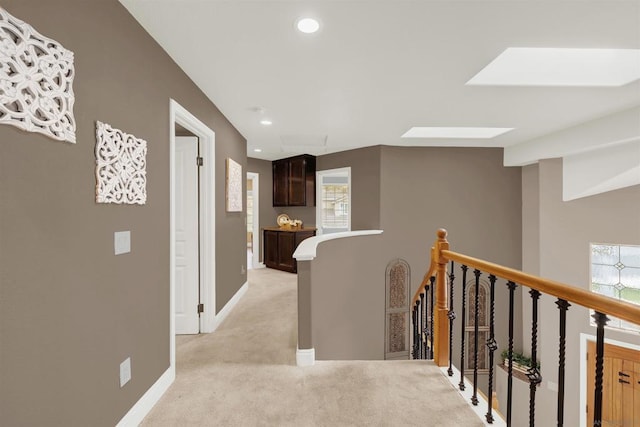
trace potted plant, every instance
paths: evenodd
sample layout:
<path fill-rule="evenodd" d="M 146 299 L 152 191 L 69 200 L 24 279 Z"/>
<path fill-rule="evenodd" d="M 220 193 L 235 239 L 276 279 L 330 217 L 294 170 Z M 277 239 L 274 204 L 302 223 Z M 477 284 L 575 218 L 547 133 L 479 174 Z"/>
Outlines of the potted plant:
<path fill-rule="evenodd" d="M 527 374 L 529 369 L 532 367 L 532 363 L 531 358 L 525 356 L 521 353 L 513 352 L 512 359 L 513 357 L 513 369 L 522 373 Z M 508 368 L 509 363 L 508 360 L 508 350 L 504 350 L 501 354 L 503 361 L 504 368 Z M 537 368 L 540 369 L 540 364 L 541 363 L 537 362 Z"/>

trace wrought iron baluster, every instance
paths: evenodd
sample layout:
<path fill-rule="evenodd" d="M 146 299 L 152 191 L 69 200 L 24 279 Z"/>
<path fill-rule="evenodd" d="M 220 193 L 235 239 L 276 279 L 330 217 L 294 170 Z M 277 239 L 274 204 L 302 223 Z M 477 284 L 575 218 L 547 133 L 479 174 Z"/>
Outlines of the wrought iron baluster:
<path fill-rule="evenodd" d="M 532 318 L 531 341 L 531 362 L 532 366 L 528 370 L 527 377 L 529 378 L 530 386 L 529 409 L 529 423 L 530 427 L 535 426 L 535 398 L 537 385 L 542 381 L 540 372 L 537 366 L 537 346 L 538 312 L 538 301 L 540 296 L 540 292 L 532 288 L 529 293 L 532 299 Z"/>
<path fill-rule="evenodd" d="M 564 422 L 564 401 L 565 379 L 566 340 L 566 313 L 571 304 L 567 300 L 559 299 L 555 302 L 559 310 L 559 356 L 558 379 L 557 413 L 557 426 L 562 427 Z"/>
<path fill-rule="evenodd" d="M 494 419 L 492 412 L 493 390 L 494 362 L 494 353 L 498 346 L 495 337 L 495 288 L 496 276 L 490 274 L 489 278 L 490 284 L 490 335 L 486 343 L 486 345 L 489 350 L 489 365 L 488 388 L 488 411 L 486 415 L 486 419 L 488 423 L 493 423 Z"/>
<path fill-rule="evenodd" d="M 429 326 L 429 312 L 428 314 L 429 306 L 429 301 L 428 303 L 429 295 L 429 286 L 428 284 L 424 286 L 425 302 L 424 301 L 425 312 L 423 321 L 424 323 L 425 349 L 424 353 L 425 355 L 424 359 L 430 359 L 429 348 L 429 343 L 431 339 L 430 335 Z"/>
<path fill-rule="evenodd" d="M 453 376 L 452 362 L 453 358 L 453 324 L 456 316 L 454 310 L 454 282 L 455 278 L 454 271 L 454 261 L 451 261 L 451 265 L 449 277 L 449 310 L 448 314 L 449 322 L 449 366 L 447 372 L 450 377 Z"/>
<path fill-rule="evenodd" d="M 434 344 L 433 340 L 434 332 L 434 305 L 435 275 L 430 278 L 430 301 L 429 328 L 431 340 L 429 360 L 434 358 Z"/>
<path fill-rule="evenodd" d="M 509 323 L 508 327 L 509 331 L 508 344 L 508 365 L 507 400 L 507 408 L 506 421 L 507 427 L 511 426 L 512 403 L 513 381 L 513 349 L 514 327 L 514 293 L 517 287 L 515 283 L 510 280 L 507 284 L 509 291 Z"/>
<path fill-rule="evenodd" d="M 422 327 L 422 309 L 421 300 L 417 300 L 416 302 L 418 310 L 418 350 L 417 348 L 418 355 L 418 359 L 423 359 L 422 354 L 422 336 L 423 332 Z M 422 300 L 422 295 L 421 298 Z"/>
<path fill-rule="evenodd" d="M 464 378 L 465 366 L 465 349 L 466 333 L 465 329 L 466 323 L 466 280 L 468 268 L 466 265 L 461 265 L 461 269 L 463 273 L 462 282 L 462 304 L 461 315 L 462 319 L 461 324 L 461 342 L 460 365 L 460 376 L 459 389 L 464 392 L 465 388 Z"/>
<path fill-rule="evenodd" d="M 595 367 L 596 365 L 595 380 L 594 407 L 594 419 L 593 426 L 601 427 L 602 423 L 602 403 L 603 381 L 604 346 L 604 327 L 610 319 L 604 314 L 596 311 L 592 316 L 594 318 L 597 328 L 596 353 Z"/>
<path fill-rule="evenodd" d="M 478 376 L 478 347 L 479 325 L 479 314 L 478 310 L 479 302 L 479 286 L 481 271 L 477 269 L 474 270 L 475 282 L 474 309 L 474 356 L 473 390 L 473 394 L 471 398 L 471 401 L 474 406 L 477 406 L 478 402 L 477 394 Z"/>
<path fill-rule="evenodd" d="M 425 303 L 425 294 L 420 292 L 420 305 L 421 309 L 420 314 L 420 327 L 421 331 L 420 338 L 420 359 L 426 359 L 425 353 L 426 351 L 425 346 L 426 348 L 425 335 L 426 331 L 425 318 L 425 314 L 427 307 Z"/>
<path fill-rule="evenodd" d="M 413 321 L 414 319 L 413 326 L 414 333 L 413 348 L 413 359 L 418 359 L 418 347 L 419 343 L 418 339 L 418 316 L 417 301 L 414 305 L 413 310 Z"/>

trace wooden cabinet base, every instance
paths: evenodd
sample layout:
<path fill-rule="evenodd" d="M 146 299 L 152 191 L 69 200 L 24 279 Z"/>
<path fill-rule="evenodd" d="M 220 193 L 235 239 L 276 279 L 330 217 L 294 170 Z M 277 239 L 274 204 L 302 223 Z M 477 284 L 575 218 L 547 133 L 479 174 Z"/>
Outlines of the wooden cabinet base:
<path fill-rule="evenodd" d="M 276 269 L 293 273 L 297 273 L 297 261 L 292 257 L 298 245 L 304 240 L 315 235 L 316 231 L 315 228 L 309 228 L 297 230 L 287 230 L 276 228 L 265 228 L 263 237 L 264 247 L 264 259 L 266 267 Z"/>

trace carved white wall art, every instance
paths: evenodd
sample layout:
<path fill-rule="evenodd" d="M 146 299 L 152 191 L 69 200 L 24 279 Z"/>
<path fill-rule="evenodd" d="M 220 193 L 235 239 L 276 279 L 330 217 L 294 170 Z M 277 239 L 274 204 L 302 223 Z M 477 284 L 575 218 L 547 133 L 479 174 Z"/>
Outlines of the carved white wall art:
<path fill-rule="evenodd" d="M 96 127 L 96 177 L 97 181 L 96 192 L 96 202 L 101 203 L 134 204 L 146 204 L 146 164 L 147 142 L 134 136 L 113 128 L 109 125 L 98 121 Z"/>
<path fill-rule="evenodd" d="M 9 124 L 30 132 L 37 132 L 58 140 L 75 143 L 76 122 L 73 113 L 74 95 L 72 85 L 75 73 L 73 61 L 75 55 L 59 43 L 40 34 L 28 24 L 16 18 L 0 7 L 0 123 Z"/>

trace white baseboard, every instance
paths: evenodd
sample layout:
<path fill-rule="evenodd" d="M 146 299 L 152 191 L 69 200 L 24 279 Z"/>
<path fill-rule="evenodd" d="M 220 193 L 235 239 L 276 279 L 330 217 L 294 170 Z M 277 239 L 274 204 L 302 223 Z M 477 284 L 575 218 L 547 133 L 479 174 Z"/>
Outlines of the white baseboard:
<path fill-rule="evenodd" d="M 235 294 L 215 316 L 211 326 L 207 332 L 212 332 L 216 330 L 229 314 L 237 304 L 248 289 L 248 282 L 245 282 L 239 290 Z"/>
<path fill-rule="evenodd" d="M 159 400 L 173 382 L 175 379 L 175 369 L 170 366 L 161 376 L 145 393 L 118 423 L 115 427 L 133 427 L 138 426 Z"/>
<path fill-rule="evenodd" d="M 302 367 L 313 366 L 315 363 L 315 348 L 307 349 L 300 349 L 298 348 L 296 352 L 296 362 L 297 366 Z"/>
<path fill-rule="evenodd" d="M 443 375 L 448 379 L 452 386 L 452 387 L 456 389 L 460 395 L 464 397 L 468 405 L 483 423 L 488 427 L 506 427 L 506 423 L 501 414 L 494 410 L 492 411 L 494 418 L 493 423 L 488 423 L 485 417 L 488 407 L 488 403 L 484 396 L 479 394 L 476 396 L 479 402 L 478 405 L 472 405 L 471 400 L 473 387 L 472 383 L 468 381 L 466 377 L 464 378 L 465 390 L 461 391 L 458 385 L 458 381 L 460 377 L 460 373 L 454 365 L 452 368 L 453 376 L 448 376 L 448 366 L 440 367 Z"/>

